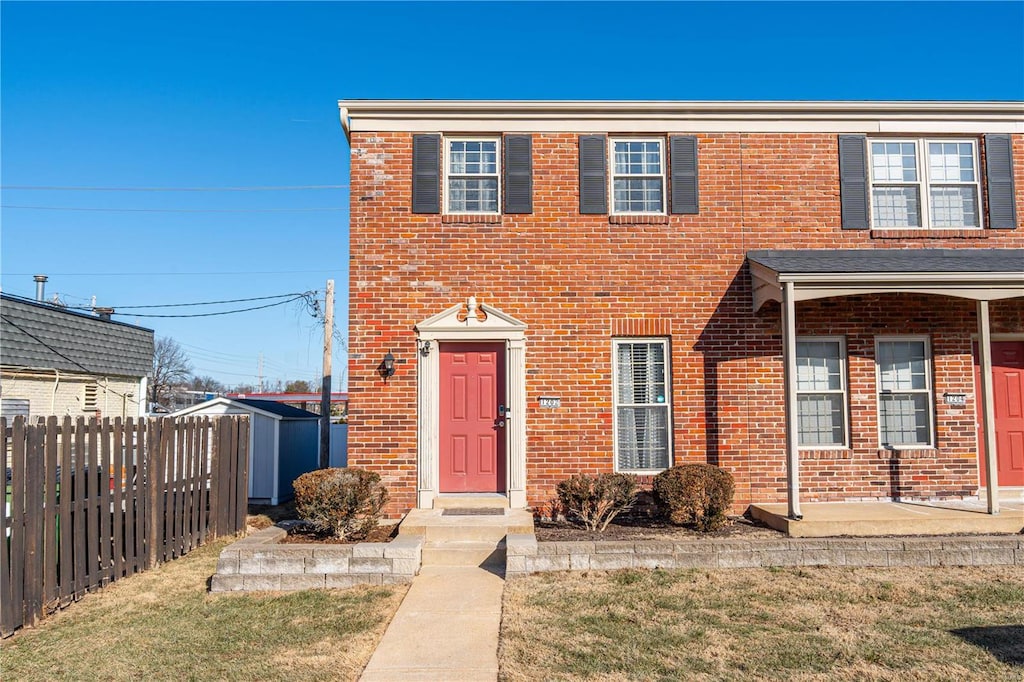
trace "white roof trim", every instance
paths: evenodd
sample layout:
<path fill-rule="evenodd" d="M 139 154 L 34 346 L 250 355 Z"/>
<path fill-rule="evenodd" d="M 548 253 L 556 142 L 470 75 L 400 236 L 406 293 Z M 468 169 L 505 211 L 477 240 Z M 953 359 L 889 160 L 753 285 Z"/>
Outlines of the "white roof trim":
<path fill-rule="evenodd" d="M 253 406 L 239 402 L 230 398 L 218 397 L 178 411 L 170 414 L 171 417 L 178 417 L 189 416 L 206 408 L 215 405 L 229 405 L 245 411 L 250 412 L 278 420 L 284 419 L 284 417 L 275 413 L 269 412 Z"/>
<path fill-rule="evenodd" d="M 987 132 L 1024 133 L 1024 102 L 906 101 L 728 101 L 546 101 L 342 100 L 338 106 L 344 122 L 352 131 L 461 132 L 635 132 L 788 132 L 926 133 L 931 132 L 980 133 Z"/>
<path fill-rule="evenodd" d="M 782 283 L 793 282 L 795 299 L 799 301 L 833 297 L 879 293 L 920 293 L 978 300 L 996 300 L 1024 297 L 1024 274 L 1011 272 L 944 273 L 930 272 L 895 273 L 891 272 L 825 273 L 791 273 L 777 272 L 759 263 L 750 262 L 753 294 L 753 306 L 755 313 L 769 300 L 782 301 Z"/>

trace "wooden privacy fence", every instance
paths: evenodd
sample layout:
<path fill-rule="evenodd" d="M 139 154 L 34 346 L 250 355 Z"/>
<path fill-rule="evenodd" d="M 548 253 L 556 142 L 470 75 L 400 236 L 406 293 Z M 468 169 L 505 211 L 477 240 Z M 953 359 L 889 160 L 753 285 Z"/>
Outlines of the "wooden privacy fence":
<path fill-rule="evenodd" d="M 5 537 L 0 542 L 0 634 L 4 637 L 106 584 L 182 556 L 214 536 L 235 534 L 243 529 L 247 510 L 248 417 L 224 416 L 219 417 L 98 419 L 48 417 L 31 424 L 23 417 L 0 419 L 6 456 L 6 497 L 0 517 Z"/>

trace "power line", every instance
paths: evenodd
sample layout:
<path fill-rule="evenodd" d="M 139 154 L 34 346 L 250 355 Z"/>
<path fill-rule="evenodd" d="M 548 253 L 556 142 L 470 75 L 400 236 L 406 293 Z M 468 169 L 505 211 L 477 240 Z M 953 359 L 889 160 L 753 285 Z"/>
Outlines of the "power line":
<path fill-rule="evenodd" d="M 49 276 L 85 276 L 92 277 L 115 276 L 220 276 L 253 275 L 305 274 L 314 274 L 335 273 L 337 269 L 323 269 L 319 270 L 258 271 L 223 271 L 201 272 L 66 272 L 48 273 Z M 14 277 L 31 276 L 39 273 L 29 272 L 22 273 L 1 273 L 5 277 Z"/>
<path fill-rule="evenodd" d="M 264 309 L 290 303 L 307 297 L 303 293 L 290 299 L 261 306 L 257 306 L 235 310 L 205 313 L 170 315 L 172 314 L 151 314 L 127 313 L 123 314 L 135 317 L 154 318 L 183 318 L 206 317 L 226 315 Z M 121 314 L 116 312 L 112 314 Z"/>
<path fill-rule="evenodd" d="M 293 212 L 338 211 L 346 211 L 346 207 L 309 207 L 287 208 L 260 208 L 238 209 L 166 209 L 74 207 L 33 206 L 27 205 L 0 205 L 0 208 L 11 209 L 53 211 L 117 212 L 168 213 L 260 213 Z"/>
<path fill-rule="evenodd" d="M 130 306 L 108 305 L 102 306 L 118 309 L 116 310 L 127 309 L 164 308 L 216 305 L 232 303 L 256 301 L 290 297 L 294 298 L 315 295 L 314 291 L 306 292 L 295 292 L 279 295 L 204 302 L 169 304 L 139 305 Z M 93 310 L 94 306 L 71 306 L 77 309 Z"/>
<path fill-rule="evenodd" d="M 219 187 L 101 187 L 4 185 L 0 189 L 7 190 L 40 191 L 98 191 L 121 192 L 221 192 L 278 191 L 297 191 L 314 190 L 347 189 L 350 185 L 318 185 L 296 186 L 251 186 Z"/>

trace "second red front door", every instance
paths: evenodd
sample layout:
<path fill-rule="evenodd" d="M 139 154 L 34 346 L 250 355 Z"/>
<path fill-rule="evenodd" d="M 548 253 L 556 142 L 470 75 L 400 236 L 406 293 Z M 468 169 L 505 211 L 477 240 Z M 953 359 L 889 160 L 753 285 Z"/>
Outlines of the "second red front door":
<path fill-rule="evenodd" d="M 992 343 L 993 411 L 995 426 L 998 485 L 1011 487 L 1024 486 L 1024 341 L 998 341 Z M 987 483 L 983 451 L 979 448 L 982 485 Z M 984 431 L 981 427 L 979 414 L 979 445 L 983 442 Z M 976 385 L 979 396 L 981 389 L 976 366 Z"/>
<path fill-rule="evenodd" d="M 468 492 L 504 492 L 506 400 L 505 391 L 505 343 L 450 343 L 440 345 L 440 440 L 439 445 L 440 493 Z"/>

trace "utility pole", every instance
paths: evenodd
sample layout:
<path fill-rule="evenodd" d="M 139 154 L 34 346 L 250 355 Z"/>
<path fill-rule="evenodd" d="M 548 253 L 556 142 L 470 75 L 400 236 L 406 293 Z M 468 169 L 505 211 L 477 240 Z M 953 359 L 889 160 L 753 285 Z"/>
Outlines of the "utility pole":
<path fill-rule="evenodd" d="M 328 468 L 330 464 L 331 394 L 332 368 L 332 349 L 334 298 L 334 280 L 328 279 L 326 285 L 324 323 L 324 340 L 320 421 L 320 441 L 319 468 Z"/>
<path fill-rule="evenodd" d="M 258 385 L 257 389 L 258 393 L 263 393 L 263 353 L 261 352 L 258 356 Z"/>

